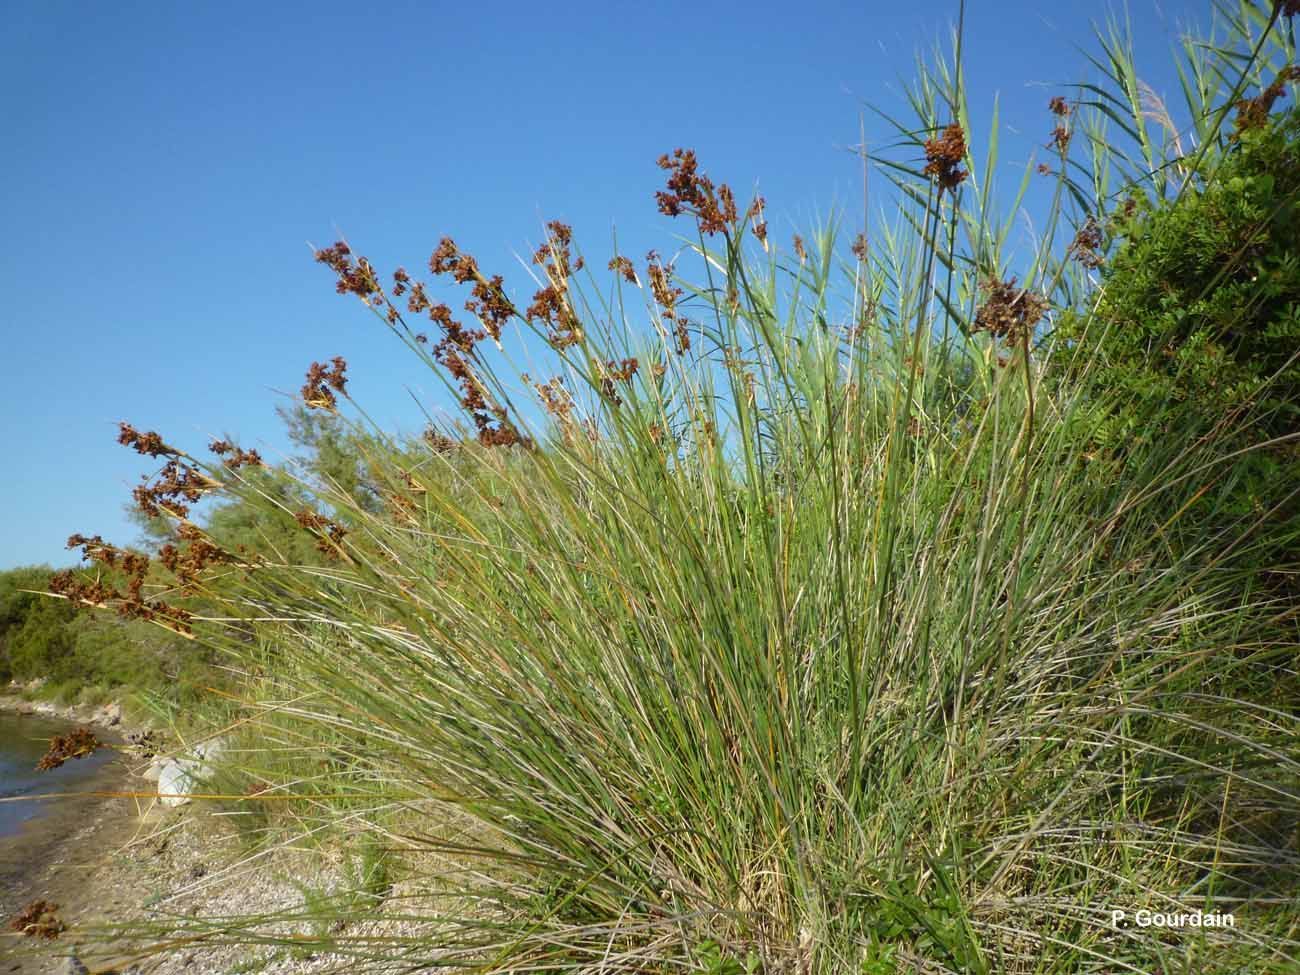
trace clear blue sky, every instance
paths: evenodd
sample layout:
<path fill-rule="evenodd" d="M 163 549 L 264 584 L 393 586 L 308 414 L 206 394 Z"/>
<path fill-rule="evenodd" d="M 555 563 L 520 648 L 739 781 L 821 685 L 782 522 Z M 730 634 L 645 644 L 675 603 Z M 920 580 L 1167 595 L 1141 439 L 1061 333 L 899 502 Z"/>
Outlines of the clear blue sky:
<path fill-rule="evenodd" d="M 229 434 L 272 455 L 284 443 L 274 411 L 279 391 L 297 390 L 308 362 L 342 354 L 350 361 L 351 390 L 387 426 L 416 430 L 422 425 L 406 389 L 442 403 L 436 384 L 355 302 L 334 296 L 330 274 L 312 262 L 307 243 L 328 244 L 341 232 L 382 270 L 421 268 L 441 235 L 450 234 L 525 300 L 531 290 L 513 256 L 532 251 L 548 218 L 569 221 L 591 258 L 607 259 L 615 225 L 626 254 L 672 249 L 675 226 L 655 212 L 652 193 L 663 184 L 655 159 L 675 146 L 695 147 L 707 172 L 747 194 L 756 184 L 768 199 L 771 225 L 782 238 L 835 205 L 860 209 L 859 171 L 850 153 L 865 99 L 896 107 L 915 55 L 945 38 L 958 10 L 955 0 L 882 4 L 728 2 L 517 4 L 70 3 L 63 0 L 12 0 L 0 36 L 0 98 L 7 129 L 0 194 L 6 253 L 1 265 L 0 429 L 7 459 L 0 480 L 0 567 L 36 562 L 69 563 L 63 542 L 72 531 L 135 539 L 121 507 L 146 465 L 113 441 L 121 418 L 197 450 L 209 434 Z M 1096 5 L 971 1 L 966 15 L 971 104 L 985 110 L 999 92 L 1008 136 L 1025 135 L 1007 163 L 1018 167 L 1047 133 L 1046 98 L 1087 73 L 1075 46 L 1088 43 L 1088 18 L 1105 14 Z M 1166 51 L 1189 21 L 1208 21 L 1208 5 L 1131 0 L 1129 17 L 1153 68 L 1148 81 L 1174 95 Z M 868 140 L 887 138 L 885 126 L 868 118 Z"/>

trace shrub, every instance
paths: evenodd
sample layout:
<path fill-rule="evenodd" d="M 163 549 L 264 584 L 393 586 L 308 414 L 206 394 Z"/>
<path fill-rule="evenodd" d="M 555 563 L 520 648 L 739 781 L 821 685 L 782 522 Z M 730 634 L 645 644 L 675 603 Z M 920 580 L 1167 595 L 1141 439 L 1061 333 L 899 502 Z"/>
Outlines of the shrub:
<path fill-rule="evenodd" d="M 1300 478 L 1300 345 L 1300 111 L 1294 109 L 1280 116 L 1257 118 L 1221 150 L 1207 156 L 1200 175 L 1189 178 L 1181 193 L 1166 197 L 1135 194 L 1115 216 L 1112 228 L 1121 241 L 1103 275 L 1095 310 L 1065 316 L 1055 334 L 1074 352 L 1057 360 L 1089 375 L 1091 384 L 1123 393 L 1123 409 L 1105 419 L 1096 442 L 1103 447 L 1123 452 L 1134 442 L 1230 426 L 1238 437 L 1231 447 L 1291 437 L 1242 457 L 1227 476 L 1237 511 L 1260 511 L 1283 500 Z"/>

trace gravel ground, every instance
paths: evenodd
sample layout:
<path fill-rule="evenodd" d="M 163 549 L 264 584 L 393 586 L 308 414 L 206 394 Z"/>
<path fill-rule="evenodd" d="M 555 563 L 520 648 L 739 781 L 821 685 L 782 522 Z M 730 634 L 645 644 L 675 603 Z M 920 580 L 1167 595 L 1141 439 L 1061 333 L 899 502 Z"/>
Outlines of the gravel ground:
<path fill-rule="evenodd" d="M 0 975 L 62 975 L 89 971 L 93 973 L 132 972 L 147 975 L 349 972 L 358 969 L 354 959 L 332 954 L 311 955 L 309 946 L 293 943 L 295 933 L 310 936 L 327 929 L 330 922 L 301 919 L 277 922 L 264 930 L 281 944 L 215 947 L 191 941 L 143 958 L 124 957 L 122 941 L 106 943 L 96 926 L 176 916 L 205 917 L 267 915 L 301 911 L 309 899 L 317 901 L 345 884 L 347 852 L 342 846 L 327 852 L 275 847 L 253 855 L 247 839 L 215 805 L 199 802 L 165 809 L 152 794 L 156 785 L 137 776 L 147 763 L 124 756 L 107 768 L 93 788 L 118 793 L 113 796 L 70 800 L 68 808 L 42 818 L 42 836 L 26 838 L 19 856 L 29 860 L 7 875 L 0 905 L 10 918 L 18 907 L 39 899 L 59 905 L 57 915 L 67 926 L 66 932 L 52 941 L 19 936 L 5 919 L 0 936 Z M 419 932 L 409 921 L 352 921 L 331 931 L 382 939 L 411 937 Z M 386 904 L 400 903 L 406 892 L 398 885 L 389 892 Z M 393 964 L 393 970 L 412 971 L 411 965 Z"/>
<path fill-rule="evenodd" d="M 342 854 L 273 849 L 253 858 L 227 819 L 198 803 L 170 809 L 120 799 L 98 820 L 68 838 L 67 851 L 109 846 L 107 852 L 88 863 L 71 856 L 58 857 L 34 880 L 33 891 L 61 905 L 58 914 L 69 930 L 52 942 L 9 936 L 0 950 L 0 975 L 61 975 L 81 970 L 67 960 L 70 951 L 94 973 L 137 972 L 141 975 L 229 975 L 347 972 L 357 968 L 355 960 L 338 954 L 311 954 L 308 948 L 284 944 L 259 947 L 183 945 L 146 958 L 133 959 L 103 945 L 89 930 L 99 924 L 181 915 L 210 917 L 267 914 L 301 910 L 307 896 L 318 897 L 338 889 L 344 875 Z M 419 930 L 407 921 L 351 922 L 346 933 L 378 938 L 411 937 Z M 264 930 L 291 942 L 295 933 L 320 932 L 322 921 L 281 921 Z M 390 894 L 390 901 L 404 895 L 399 885 Z"/>

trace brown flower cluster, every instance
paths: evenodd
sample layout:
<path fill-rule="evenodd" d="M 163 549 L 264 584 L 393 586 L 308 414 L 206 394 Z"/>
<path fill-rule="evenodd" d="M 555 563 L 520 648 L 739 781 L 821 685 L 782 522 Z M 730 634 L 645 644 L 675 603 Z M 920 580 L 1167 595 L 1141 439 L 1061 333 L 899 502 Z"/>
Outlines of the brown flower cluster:
<path fill-rule="evenodd" d="M 1057 151 L 1063 154 L 1070 145 L 1070 131 L 1066 126 L 1065 120 L 1070 117 L 1070 104 L 1060 95 L 1056 95 L 1048 103 L 1048 111 L 1061 120 L 1052 131 L 1052 146 L 1056 146 Z"/>
<path fill-rule="evenodd" d="M 455 282 L 461 284 L 472 284 L 471 295 L 465 305 L 465 309 L 476 315 L 484 326 L 486 334 L 498 341 L 503 326 L 518 312 L 505 296 L 503 277 L 498 275 L 488 278 L 481 272 L 474 257 L 460 250 L 451 237 L 444 237 L 430 257 L 429 268 L 434 275 L 450 275 Z M 422 286 L 416 285 L 412 290 L 419 289 L 418 299 L 413 293 L 411 311 L 417 311 L 433 307 L 424 293 Z M 399 269 L 402 278 L 395 274 L 395 294 L 403 294 L 410 277 Z"/>
<path fill-rule="evenodd" d="M 216 485 L 197 468 L 170 460 L 164 467 L 153 484 L 149 484 L 147 478 L 143 478 L 144 482 L 133 490 L 133 497 L 139 509 L 150 517 L 157 517 L 163 509 L 181 518 L 188 516 L 189 505 L 200 500 L 204 491 Z"/>
<path fill-rule="evenodd" d="M 610 262 L 608 266 L 609 270 L 614 271 L 622 276 L 629 283 L 637 285 L 638 281 L 633 263 L 631 260 L 625 257 L 616 255 Z"/>
<path fill-rule="evenodd" d="M 10 928 L 24 936 L 38 937 L 46 939 L 54 939 L 67 930 L 66 925 L 57 915 L 59 905 L 40 899 L 31 902 L 10 921 Z"/>
<path fill-rule="evenodd" d="M 89 728 L 81 727 L 66 735 L 56 735 L 52 737 L 47 751 L 35 767 L 39 771 L 47 771 L 60 767 L 69 760 L 87 757 L 104 745 Z"/>
<path fill-rule="evenodd" d="M 1082 265 L 1090 269 L 1096 269 L 1105 262 L 1101 252 L 1103 244 L 1102 229 L 1094 217 L 1089 216 L 1078 230 L 1070 245 L 1069 250 Z"/>
<path fill-rule="evenodd" d="M 600 368 L 601 380 L 600 387 L 603 395 L 609 399 L 615 406 L 621 405 L 623 401 L 618 395 L 615 384 L 619 382 L 629 383 L 639 370 L 639 361 L 635 358 L 628 358 L 620 362 L 608 361 Z"/>
<path fill-rule="evenodd" d="M 265 467 L 264 461 L 255 449 L 245 450 L 225 440 L 213 440 L 208 447 L 211 453 L 224 458 L 224 465 L 233 471 L 245 466 Z"/>
<path fill-rule="evenodd" d="M 864 263 L 868 260 L 869 250 L 868 239 L 864 233 L 858 233 L 851 246 L 851 251 L 859 261 Z"/>
<path fill-rule="evenodd" d="M 172 459 L 165 464 L 154 483 L 150 484 L 147 477 L 142 478 L 143 483 L 132 490 L 137 509 L 150 518 L 157 517 L 164 509 L 179 518 L 187 517 L 191 504 L 199 501 L 205 491 L 215 487 L 215 483 L 194 466 Z"/>
<path fill-rule="evenodd" d="M 517 311 L 505 295 L 502 275 L 494 275 L 491 279 L 482 278 L 476 281 L 471 290 L 471 298 L 466 301 L 465 308 L 477 317 L 482 322 L 487 333 L 495 340 L 499 340 L 502 328 Z"/>
<path fill-rule="evenodd" d="M 689 319 L 677 313 L 677 303 L 684 294 L 684 290 L 671 283 L 672 264 L 663 265 L 656 251 L 652 250 L 647 255 L 647 270 L 652 294 L 660 309 L 661 318 L 673 328 L 677 354 L 683 354 L 691 349 L 691 341 L 688 329 Z"/>
<path fill-rule="evenodd" d="M 457 450 L 460 446 L 459 442 L 446 436 L 431 426 L 423 432 L 422 438 L 436 454 L 446 454 Z"/>
<path fill-rule="evenodd" d="M 1051 133 L 1051 145 L 1055 147 L 1057 151 L 1063 154 L 1067 151 L 1071 135 L 1066 125 L 1066 120 L 1071 113 L 1071 108 L 1063 96 L 1054 96 L 1049 102 L 1049 110 L 1059 121 Z"/>
<path fill-rule="evenodd" d="M 339 549 L 347 533 L 346 529 L 326 517 L 308 509 L 303 509 L 295 514 L 295 519 L 300 526 L 318 535 L 317 548 L 322 554 L 337 558 Z"/>
<path fill-rule="evenodd" d="M 746 218 L 751 223 L 753 235 L 766 247 L 767 233 L 767 224 L 764 218 L 765 199 L 761 196 L 756 196 L 747 211 Z"/>
<path fill-rule="evenodd" d="M 479 441 L 488 446 L 507 446 L 523 441 L 508 422 L 505 410 L 489 402 L 484 387 L 474 372 L 472 365 L 476 345 L 487 336 L 484 330 L 467 330 L 457 321 L 451 318 L 449 309 L 444 305 L 435 305 L 430 313 L 442 328 L 444 336 L 433 348 L 434 359 L 444 367 L 459 386 L 462 394 L 460 404 L 469 412 L 477 430 Z M 493 417 L 498 423 L 493 427 Z"/>
<path fill-rule="evenodd" d="M 167 445 L 158 433 L 152 431 L 141 433 L 129 424 L 125 422 L 119 422 L 119 429 L 118 444 L 134 448 L 139 454 L 156 458 L 162 456 L 173 456 L 179 454 L 177 450 Z"/>
<path fill-rule="evenodd" d="M 801 264 L 807 261 L 808 256 L 804 240 L 800 235 L 795 234 L 793 238 L 793 248 Z"/>
<path fill-rule="evenodd" d="M 69 569 L 54 574 L 49 581 L 49 591 L 78 604 L 103 607 L 115 602 L 118 615 L 123 618 L 156 621 L 179 633 L 190 633 L 190 614 L 185 610 L 160 601 L 146 601 L 142 592 L 150 563 L 146 556 L 118 548 L 107 543 L 98 535 L 91 537 L 75 534 L 68 539 L 68 548 L 82 547 L 84 558 L 122 572 L 126 577 L 126 589 L 120 590 L 99 578 L 85 580 Z"/>
<path fill-rule="evenodd" d="M 470 255 L 461 251 L 452 238 L 444 237 L 431 255 L 428 263 L 430 271 L 436 276 L 449 275 L 458 283 L 463 284 L 475 280 L 479 274 L 476 260 Z"/>
<path fill-rule="evenodd" d="M 1255 98 L 1239 100 L 1235 105 L 1238 113 L 1234 121 L 1234 138 L 1238 138 L 1245 131 L 1262 127 L 1266 125 L 1275 102 L 1286 95 L 1286 84 L 1300 80 L 1300 64 L 1283 68 L 1273 82 Z M 1299 0 L 1291 0 L 1294 4 Z"/>
<path fill-rule="evenodd" d="M 547 226 L 549 240 L 534 253 L 531 263 L 542 268 L 548 281 L 547 285 L 535 292 L 532 303 L 525 313 L 528 321 L 545 323 L 550 344 L 559 351 L 576 344 L 584 338 L 581 326 L 568 301 L 569 279 L 571 275 L 585 265 L 581 257 L 574 258 L 571 253 L 572 235 L 571 227 L 559 221 L 551 221 Z"/>
<path fill-rule="evenodd" d="M 725 183 L 716 187 L 708 177 L 698 171 L 698 162 L 694 150 L 679 148 L 657 160 L 659 167 L 669 172 L 666 190 L 655 192 L 659 211 L 674 218 L 684 212 L 692 213 L 697 217 L 701 231 L 709 235 L 724 232 L 737 222 L 738 214 L 733 193 Z"/>
<path fill-rule="evenodd" d="M 179 580 L 183 592 L 189 594 L 196 592 L 201 573 L 211 565 L 233 562 L 235 557 L 207 539 L 197 527 L 189 524 L 179 526 L 177 534 L 179 539 L 188 543 L 183 549 L 171 543 L 164 544 L 158 551 L 158 561 Z"/>
<path fill-rule="evenodd" d="M 572 420 L 572 413 L 575 405 L 572 396 L 564 386 L 562 377 L 554 377 L 545 383 L 536 383 L 532 384 L 539 396 L 546 411 L 560 421 L 562 426 L 567 427 Z"/>
<path fill-rule="evenodd" d="M 319 362 L 312 362 L 306 375 L 306 381 L 301 390 L 301 395 L 306 405 L 310 408 L 333 410 L 337 408 L 336 392 L 344 395 L 347 381 L 346 375 L 347 363 L 343 357 L 336 355 L 328 366 Z"/>
<path fill-rule="evenodd" d="M 985 300 L 978 310 L 972 330 L 976 332 L 986 331 L 1010 344 L 1015 344 L 1028 336 L 1047 310 L 1049 302 L 1043 297 L 1016 286 L 1015 276 L 1005 282 L 992 277 L 986 279 L 981 288 L 985 295 Z"/>
<path fill-rule="evenodd" d="M 934 178 L 942 191 L 946 189 L 955 192 L 956 188 L 967 178 L 968 173 L 960 167 L 966 155 L 966 141 L 960 124 L 954 122 L 945 127 L 940 136 L 928 140 L 923 144 L 927 162 L 923 175 Z"/>
<path fill-rule="evenodd" d="M 339 294 L 355 294 L 364 300 L 369 301 L 376 295 L 383 296 L 374 269 L 367 259 L 362 257 L 354 261 L 351 255 L 351 249 L 346 243 L 339 241 L 330 247 L 319 250 L 315 253 L 315 260 L 331 268 L 338 277 L 336 289 Z"/>

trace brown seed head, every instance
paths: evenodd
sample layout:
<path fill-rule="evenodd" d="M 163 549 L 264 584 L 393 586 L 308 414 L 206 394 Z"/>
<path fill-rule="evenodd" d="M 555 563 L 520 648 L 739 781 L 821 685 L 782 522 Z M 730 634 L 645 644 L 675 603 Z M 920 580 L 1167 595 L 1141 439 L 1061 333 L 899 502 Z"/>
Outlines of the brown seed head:
<path fill-rule="evenodd" d="M 660 157 L 658 165 L 669 172 L 666 190 L 655 192 L 659 211 L 674 218 L 684 212 L 691 213 L 697 218 L 701 231 L 708 235 L 725 232 L 737 222 L 738 214 L 733 193 L 725 183 L 715 188 L 709 177 L 698 171 L 698 162 L 694 150 L 679 148 Z"/>
<path fill-rule="evenodd" d="M 54 939 L 67 930 L 65 923 L 57 916 L 59 905 L 42 899 L 32 901 L 11 920 L 10 928 L 24 936 Z"/>
<path fill-rule="evenodd" d="M 347 380 L 346 375 L 347 363 L 343 357 L 337 356 L 332 359 L 330 367 L 318 362 L 312 362 L 306 375 L 306 381 L 301 390 L 301 395 L 306 405 L 310 408 L 333 410 L 337 408 L 337 399 L 335 393 L 344 393 Z"/>
<path fill-rule="evenodd" d="M 1050 304 L 1044 297 L 1016 287 L 1016 277 L 1003 281 L 990 277 L 981 285 L 986 299 L 977 312 L 972 332 L 986 331 L 1010 344 L 1014 344 L 1026 338 L 1045 313 Z"/>
<path fill-rule="evenodd" d="M 927 163 L 924 174 L 935 179 L 941 190 L 946 189 L 955 192 L 957 186 L 967 178 L 968 173 L 960 167 L 966 155 L 966 144 L 963 131 L 960 125 L 954 122 L 948 125 L 940 135 L 925 142 L 924 147 Z"/>
<path fill-rule="evenodd" d="M 142 455 L 153 457 L 177 455 L 179 452 L 166 444 L 158 433 L 152 431 L 141 433 L 126 422 L 119 422 L 119 430 L 118 443 L 125 446 L 130 446 Z"/>
<path fill-rule="evenodd" d="M 35 767 L 39 771 L 47 771 L 60 767 L 67 761 L 86 757 L 105 745 L 89 729 L 81 727 L 66 735 L 56 735 L 52 737 L 47 751 Z"/>

